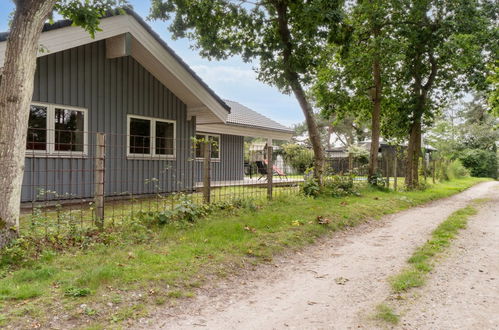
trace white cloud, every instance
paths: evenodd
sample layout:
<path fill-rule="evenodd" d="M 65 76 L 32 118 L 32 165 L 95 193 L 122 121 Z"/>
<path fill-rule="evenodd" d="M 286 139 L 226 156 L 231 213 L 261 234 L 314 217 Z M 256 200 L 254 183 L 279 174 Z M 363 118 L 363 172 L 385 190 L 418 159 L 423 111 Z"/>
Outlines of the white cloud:
<path fill-rule="evenodd" d="M 256 80 L 256 75 L 254 71 L 250 69 L 241 67 L 227 66 L 218 65 L 214 66 L 202 65 L 195 65 L 191 67 L 207 84 L 232 83 L 250 83 L 250 84 Z"/>

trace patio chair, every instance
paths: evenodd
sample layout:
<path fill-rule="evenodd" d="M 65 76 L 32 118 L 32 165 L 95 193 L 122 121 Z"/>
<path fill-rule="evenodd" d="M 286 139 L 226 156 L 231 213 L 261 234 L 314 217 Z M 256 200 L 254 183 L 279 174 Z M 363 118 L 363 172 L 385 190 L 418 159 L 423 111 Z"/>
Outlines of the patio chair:
<path fill-rule="evenodd" d="M 262 177 L 266 178 L 268 171 L 267 172 L 267 167 L 264 163 L 263 161 L 256 161 L 257 171 L 260 176 L 258 179 L 259 181 Z"/>

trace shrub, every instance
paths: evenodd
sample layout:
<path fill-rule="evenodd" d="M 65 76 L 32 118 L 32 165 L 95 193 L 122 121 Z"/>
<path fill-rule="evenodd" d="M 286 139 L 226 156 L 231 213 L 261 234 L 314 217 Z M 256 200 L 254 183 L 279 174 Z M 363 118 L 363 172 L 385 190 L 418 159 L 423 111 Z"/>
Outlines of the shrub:
<path fill-rule="evenodd" d="M 440 180 L 448 181 L 464 177 L 469 176 L 469 172 L 463 165 L 460 160 L 456 159 L 457 160 L 454 160 L 444 164 L 441 168 L 440 173 L 438 173 L 438 176 Z"/>
<path fill-rule="evenodd" d="M 339 197 L 351 195 L 358 195 L 358 191 L 355 186 L 353 179 L 353 176 L 346 176 L 334 175 L 327 178 L 324 182 L 323 193 L 335 197 Z"/>
<path fill-rule="evenodd" d="M 300 145 L 296 144 L 284 144 L 282 147 L 282 153 L 285 161 L 291 165 L 298 173 L 305 173 L 307 169 L 312 168 L 314 160 L 312 151 Z"/>
<path fill-rule="evenodd" d="M 301 187 L 301 190 L 304 195 L 308 196 L 317 197 L 320 193 L 320 188 L 319 184 L 315 178 L 311 176 L 307 176 Z"/>
<path fill-rule="evenodd" d="M 463 151 L 459 157 L 462 163 L 470 172 L 472 176 L 477 177 L 486 177 L 497 178 L 498 172 L 498 162 L 496 152 L 479 149 L 468 149 Z"/>

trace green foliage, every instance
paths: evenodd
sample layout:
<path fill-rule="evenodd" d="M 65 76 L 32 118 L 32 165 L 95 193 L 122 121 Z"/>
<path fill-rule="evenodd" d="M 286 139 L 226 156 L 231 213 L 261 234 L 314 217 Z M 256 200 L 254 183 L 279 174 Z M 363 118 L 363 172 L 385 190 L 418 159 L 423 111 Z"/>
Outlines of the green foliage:
<path fill-rule="evenodd" d="M 36 247 L 30 239 L 22 237 L 20 237 L 9 244 L 0 251 L 0 269 L 1 269 L 9 265 L 23 265 L 29 262 L 31 257 L 36 253 Z"/>
<path fill-rule="evenodd" d="M 487 82 L 489 85 L 488 98 L 488 102 L 491 112 L 494 116 L 499 117 L 499 61 L 496 61 L 496 63 L 492 64 L 492 71 L 487 78 Z"/>
<path fill-rule="evenodd" d="M 469 171 L 465 168 L 460 160 L 456 159 L 457 160 L 450 161 L 442 166 L 441 172 L 439 174 L 439 179 L 448 181 L 450 180 L 459 179 L 470 175 Z"/>
<path fill-rule="evenodd" d="M 376 307 L 376 311 L 375 318 L 382 321 L 393 324 L 398 324 L 399 320 L 400 320 L 400 316 L 395 313 L 392 308 L 385 304 L 381 304 Z"/>
<path fill-rule="evenodd" d="M 64 292 L 65 296 L 70 297 L 82 297 L 87 296 L 91 293 L 90 289 L 86 288 L 68 287 Z"/>
<path fill-rule="evenodd" d="M 123 8 L 128 7 L 128 0 L 89 0 L 85 1 L 75 0 L 58 0 L 54 6 L 54 10 L 63 17 L 72 21 L 73 25 L 82 27 L 84 29 L 90 34 L 92 38 L 94 37 L 96 32 L 103 31 L 99 28 L 100 18 L 105 16 L 107 12 L 115 10 L 119 14 L 123 14 L 124 12 Z"/>
<path fill-rule="evenodd" d="M 375 187 L 381 189 L 385 188 L 387 186 L 387 182 L 385 177 L 384 177 L 380 171 L 379 171 L 373 175 L 369 178 L 368 178 L 370 186 Z"/>
<path fill-rule="evenodd" d="M 418 248 L 408 260 L 410 267 L 390 279 L 390 282 L 393 290 L 398 293 L 403 291 L 407 291 L 411 288 L 423 286 L 425 282 L 425 274 L 429 273 L 432 269 L 432 261 L 434 257 L 448 247 L 460 230 L 465 228 L 469 217 L 476 214 L 477 210 L 472 206 L 468 206 L 453 213 L 432 232 L 431 239 L 427 241 L 424 245 Z M 475 201 L 476 204 L 482 201 Z"/>
<path fill-rule="evenodd" d="M 332 175 L 334 176 L 327 176 L 324 180 L 324 185 L 322 189 L 322 193 L 327 196 L 337 197 L 341 197 L 353 195 L 359 195 L 358 189 L 354 183 L 354 176 Z"/>
<path fill-rule="evenodd" d="M 498 161 L 496 152 L 478 149 L 467 149 L 460 154 L 459 158 L 463 165 L 469 170 L 471 175 L 477 177 L 486 177 L 497 178 L 498 174 Z"/>
<path fill-rule="evenodd" d="M 306 176 L 304 181 L 302 185 L 301 186 L 301 190 L 305 196 L 318 197 L 321 191 L 321 188 L 319 184 L 315 178 L 309 175 L 307 176 Z"/>
<path fill-rule="evenodd" d="M 308 169 L 313 167 L 313 163 L 314 159 L 313 156 L 313 152 L 305 147 L 297 144 L 284 144 L 282 147 L 282 152 L 284 160 L 293 167 L 294 170 L 301 174 L 305 173 Z"/>
<path fill-rule="evenodd" d="M 316 63 L 315 56 L 321 52 L 322 44 L 332 37 L 339 37 L 338 23 L 341 19 L 341 1 L 332 1 L 320 0 L 312 1 L 276 2 L 272 1 L 255 3 L 247 2 L 243 5 L 229 0 L 153 0 L 150 17 L 156 19 L 171 20 L 170 29 L 177 38 L 187 37 L 195 41 L 195 48 L 199 49 L 202 56 L 209 58 L 224 59 L 236 55 L 241 55 L 244 61 L 259 60 L 258 71 L 258 79 L 264 82 L 275 86 L 284 91 L 289 92 L 291 87 L 290 71 L 297 73 L 298 79 L 304 82 L 308 81 Z M 279 29 L 279 19 L 284 19 L 291 37 L 285 43 Z M 286 17 L 279 17 L 282 9 Z"/>

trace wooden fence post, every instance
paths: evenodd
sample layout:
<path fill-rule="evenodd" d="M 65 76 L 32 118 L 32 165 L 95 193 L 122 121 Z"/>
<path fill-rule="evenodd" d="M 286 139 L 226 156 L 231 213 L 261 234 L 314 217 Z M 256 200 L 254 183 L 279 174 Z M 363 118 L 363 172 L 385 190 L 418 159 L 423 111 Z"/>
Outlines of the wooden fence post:
<path fill-rule="evenodd" d="M 95 191 L 94 195 L 95 211 L 96 224 L 99 229 L 103 229 L 104 223 L 104 199 L 105 167 L 105 133 L 96 133 L 96 149 L 94 171 L 94 179 Z"/>
<path fill-rule="evenodd" d="M 204 203 L 210 204 L 211 198 L 211 145 L 210 141 L 203 141 L 203 152 L 204 157 L 203 166 L 203 197 Z"/>
<path fill-rule="evenodd" d="M 397 189 L 398 173 L 397 174 L 398 166 L 398 158 L 397 153 L 395 150 L 394 159 L 394 169 L 393 173 L 394 177 L 394 191 L 398 190 Z"/>
<path fill-rule="evenodd" d="M 351 174 L 353 170 L 353 154 L 350 152 L 349 151 L 348 158 L 348 166 L 349 174 Z"/>
<path fill-rule="evenodd" d="M 434 158 L 432 161 L 432 181 L 434 185 L 436 182 L 436 162 Z"/>
<path fill-rule="evenodd" d="M 267 194 L 268 200 L 272 200 L 273 190 L 273 158 L 272 160 L 273 154 L 273 147 L 271 146 L 267 146 Z"/>
<path fill-rule="evenodd" d="M 386 188 L 390 189 L 389 188 L 390 184 L 390 163 L 388 155 L 388 153 L 386 153 L 386 161 L 384 158 L 383 160 L 385 164 L 386 178 Z"/>

